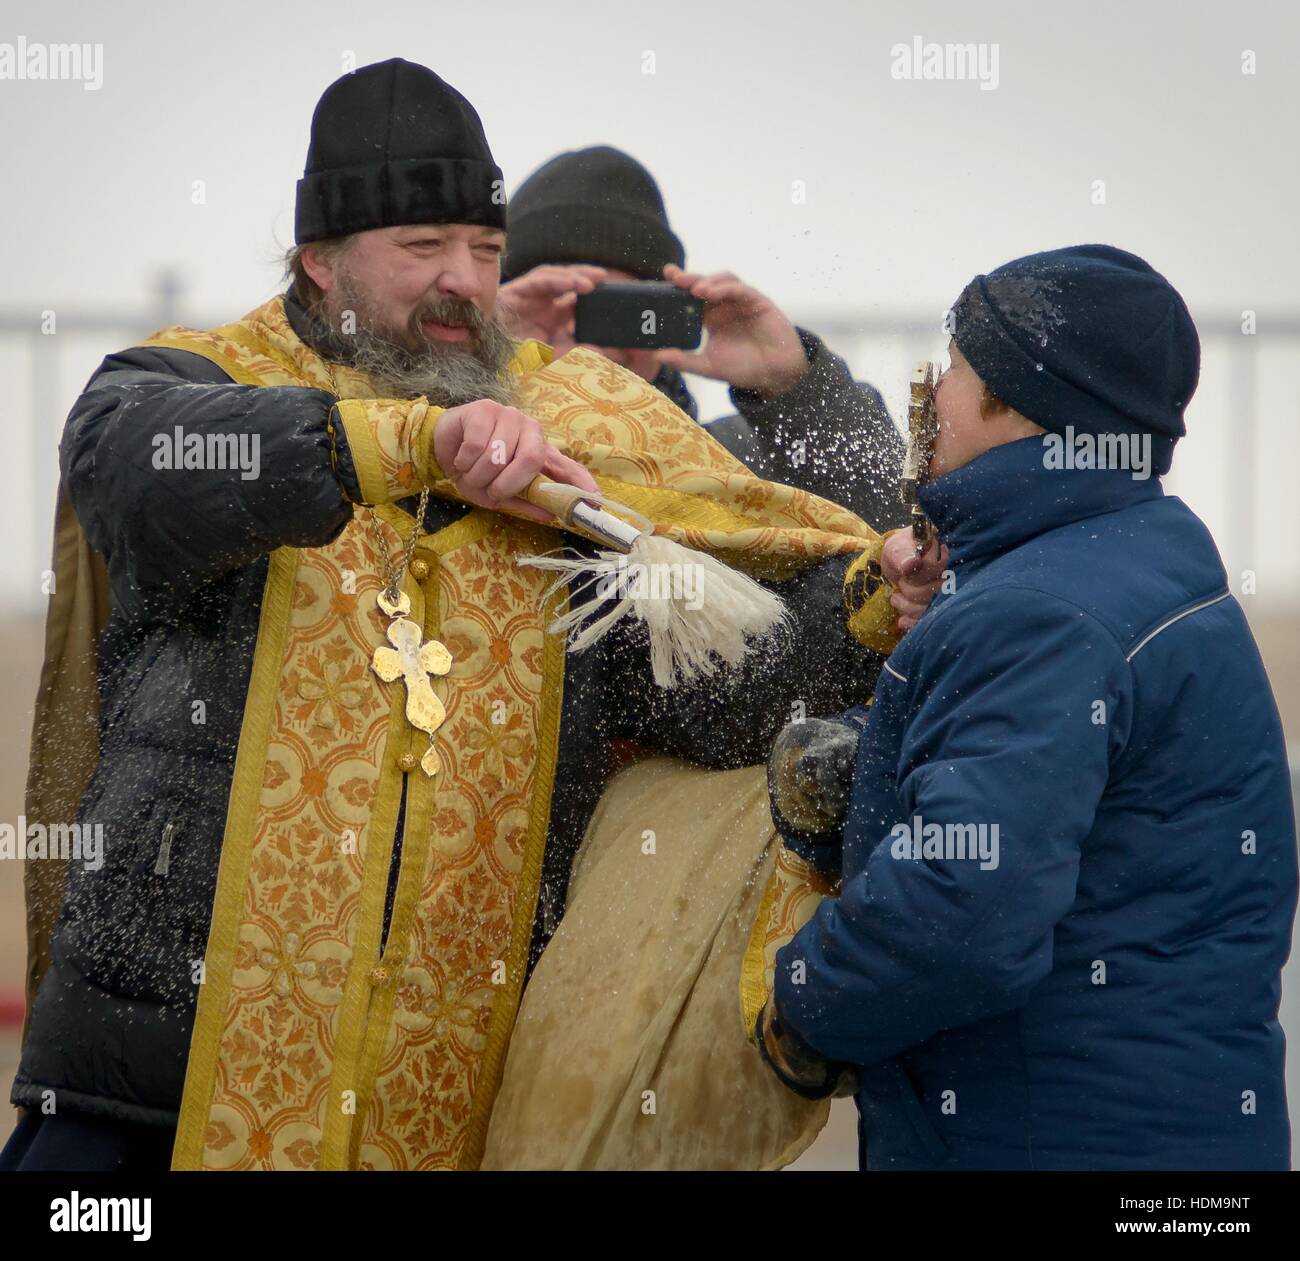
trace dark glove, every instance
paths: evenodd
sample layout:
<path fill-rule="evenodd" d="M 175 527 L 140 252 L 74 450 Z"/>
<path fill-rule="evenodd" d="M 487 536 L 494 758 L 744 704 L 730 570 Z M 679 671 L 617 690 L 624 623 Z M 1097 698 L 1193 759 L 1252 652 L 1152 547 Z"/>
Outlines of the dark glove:
<path fill-rule="evenodd" d="M 759 1017 L 755 1032 L 758 1049 L 765 1061 L 785 1086 L 803 1098 L 814 1100 L 830 1097 L 845 1097 L 855 1094 L 859 1087 L 859 1076 L 857 1068 L 847 1063 L 829 1062 L 818 1055 L 782 1023 L 773 1000 L 770 996 Z"/>
<path fill-rule="evenodd" d="M 853 721 L 810 718 L 786 725 L 776 738 L 768 764 L 768 787 L 773 814 L 796 832 L 806 834 L 829 833 L 840 823 L 847 808 L 862 726 Z"/>

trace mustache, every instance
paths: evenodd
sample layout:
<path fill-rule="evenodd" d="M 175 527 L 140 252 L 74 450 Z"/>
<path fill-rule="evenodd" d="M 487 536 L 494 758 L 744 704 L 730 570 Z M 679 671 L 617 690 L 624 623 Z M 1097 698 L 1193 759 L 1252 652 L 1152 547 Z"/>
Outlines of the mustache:
<path fill-rule="evenodd" d="M 463 299 L 443 298 L 423 302 L 414 309 L 408 322 L 410 332 L 419 339 L 426 340 L 421 325 L 426 322 L 434 322 L 450 327 L 467 329 L 476 342 L 480 340 L 488 322 L 480 309 L 470 301 Z"/>

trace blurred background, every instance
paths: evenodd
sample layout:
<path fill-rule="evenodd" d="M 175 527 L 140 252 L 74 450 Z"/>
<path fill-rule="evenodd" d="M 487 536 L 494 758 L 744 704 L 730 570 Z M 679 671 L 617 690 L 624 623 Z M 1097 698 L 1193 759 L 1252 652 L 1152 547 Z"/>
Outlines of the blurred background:
<path fill-rule="evenodd" d="M 123 0 L 113 6 L 5 0 L 0 42 L 100 45 L 99 82 L 0 79 L 0 143 L 10 174 L 0 206 L 0 417 L 8 478 L 0 518 L 0 668 L 0 820 L 18 823 L 38 670 L 62 417 L 102 357 L 172 322 L 208 327 L 240 317 L 283 286 L 276 260 L 292 242 L 293 202 L 315 101 L 330 82 L 352 67 L 398 55 L 431 66 L 475 103 L 510 190 L 554 152 L 605 142 L 630 151 L 656 175 L 691 269 L 733 271 L 771 296 L 878 386 L 901 419 L 912 360 L 942 351 L 942 315 L 971 276 L 1025 253 L 1093 240 L 1140 253 L 1183 292 L 1203 336 L 1202 380 L 1167 484 L 1211 527 L 1265 657 L 1296 766 L 1300 763 L 1300 400 L 1300 262 L 1297 257 L 1300 14 L 1291 0 L 1053 4 L 991 0 L 770 0 L 540 5 L 319 0 L 307 10 L 237 0 L 201 7 Z M 0 863 L 0 1142 L 11 1127 L 6 1095 L 16 1061 L 24 951 L 20 863 Z M 996 46 L 997 82 L 895 78 L 896 46 L 924 42 Z M 857 1159 L 852 1105 L 839 1104 L 828 1130 L 798 1168 L 849 1168 Z M 691 379 L 706 418 L 728 412 L 725 387 Z M 1297 982 L 1287 972 L 1283 1024 L 1300 1028 Z"/>

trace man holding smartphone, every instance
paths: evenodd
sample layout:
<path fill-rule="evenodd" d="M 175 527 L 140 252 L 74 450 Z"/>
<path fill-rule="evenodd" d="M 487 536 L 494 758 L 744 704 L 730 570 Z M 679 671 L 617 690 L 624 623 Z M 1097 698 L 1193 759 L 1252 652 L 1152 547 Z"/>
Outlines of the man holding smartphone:
<path fill-rule="evenodd" d="M 580 297 L 613 282 L 666 280 L 702 304 L 707 345 L 696 353 L 662 338 L 655 348 L 639 337 L 639 346 L 595 344 L 601 352 L 651 382 L 697 420 L 697 407 L 681 375 L 686 371 L 728 382 L 737 414 L 706 423 L 708 432 L 759 476 L 805 489 L 852 509 L 878 530 L 902 523 L 897 492 L 904 446 L 877 390 L 854 380 L 847 365 L 810 332 L 795 327 L 773 301 L 728 271 L 708 274 L 684 270 L 685 250 L 668 223 L 661 192 L 650 173 L 630 156 L 607 145 L 559 154 L 529 176 L 510 200 L 508 241 L 500 298 L 502 313 L 516 334 L 537 338 L 562 354 L 578 342 L 575 313 Z M 674 322 L 666 310 L 661 326 Z"/>

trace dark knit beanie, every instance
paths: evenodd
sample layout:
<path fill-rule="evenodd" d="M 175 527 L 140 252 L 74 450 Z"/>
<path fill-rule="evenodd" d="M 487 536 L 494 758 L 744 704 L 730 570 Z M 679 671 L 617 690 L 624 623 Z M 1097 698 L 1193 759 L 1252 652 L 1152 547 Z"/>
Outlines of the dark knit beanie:
<path fill-rule="evenodd" d="M 660 279 L 666 263 L 685 264 L 684 248 L 670 228 L 660 190 L 650 173 L 632 157 L 610 146 L 599 146 L 557 155 L 528 177 L 510 199 L 508 241 L 501 279 L 511 280 L 540 264 L 587 263 L 623 270 L 645 279 Z"/>
<path fill-rule="evenodd" d="M 1109 246 L 1093 243 L 1022 257 L 971 281 L 953 306 L 953 335 L 958 348 L 990 390 L 1016 411 L 1054 433 L 1150 433 L 1153 471 L 1163 475 L 1170 467 L 1174 443 L 1186 433 L 1183 413 L 1197 386 L 1200 358 L 1199 336 L 1184 301 L 1170 283 L 1140 257 Z"/>
<path fill-rule="evenodd" d="M 327 87 L 315 109 L 304 176 L 297 184 L 295 239 L 298 245 L 372 229 L 412 224 L 477 224 L 505 228 L 506 212 L 502 174 L 494 162 L 477 112 L 462 95 L 426 67 L 397 58 L 359 68 Z"/>

